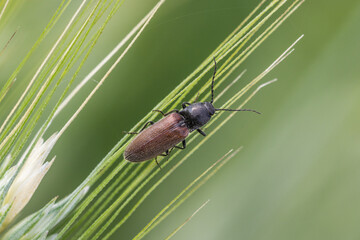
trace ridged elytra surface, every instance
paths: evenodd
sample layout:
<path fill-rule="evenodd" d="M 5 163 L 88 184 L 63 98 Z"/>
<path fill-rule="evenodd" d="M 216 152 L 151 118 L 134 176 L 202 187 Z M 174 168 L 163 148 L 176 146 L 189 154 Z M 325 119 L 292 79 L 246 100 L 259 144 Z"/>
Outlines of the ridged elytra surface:
<path fill-rule="evenodd" d="M 186 138 L 188 136 L 189 132 L 188 128 L 185 126 L 184 119 L 180 114 L 176 113 L 172 113 L 145 129 L 137 135 L 134 139 L 127 147 L 124 153 L 124 158 L 129 161 L 134 162 L 140 162 L 152 159 L 170 149 Z"/>

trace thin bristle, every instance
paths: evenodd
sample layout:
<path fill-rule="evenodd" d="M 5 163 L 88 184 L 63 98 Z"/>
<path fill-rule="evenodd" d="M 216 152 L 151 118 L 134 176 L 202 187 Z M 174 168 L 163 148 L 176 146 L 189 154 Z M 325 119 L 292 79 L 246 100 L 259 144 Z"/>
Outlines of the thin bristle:
<path fill-rule="evenodd" d="M 258 114 L 262 114 L 261 113 L 255 110 L 249 109 L 214 109 L 217 111 L 248 111 L 253 112 Z"/>
<path fill-rule="evenodd" d="M 214 65 L 215 63 L 213 77 L 212 77 L 211 92 L 211 102 L 209 103 L 213 103 L 214 97 L 214 82 L 217 69 L 217 67 L 215 57 L 213 57 Z"/>

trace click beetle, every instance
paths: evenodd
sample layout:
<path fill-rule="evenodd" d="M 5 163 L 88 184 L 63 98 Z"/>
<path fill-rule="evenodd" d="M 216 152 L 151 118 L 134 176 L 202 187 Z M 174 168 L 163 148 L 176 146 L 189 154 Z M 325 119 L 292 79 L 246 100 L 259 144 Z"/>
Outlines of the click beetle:
<path fill-rule="evenodd" d="M 186 138 L 188 134 L 195 130 L 205 137 L 206 135 L 200 128 L 206 124 L 217 111 L 251 111 L 260 114 L 259 112 L 249 109 L 218 109 L 213 106 L 214 96 L 214 82 L 217 69 L 215 58 L 214 61 L 214 70 L 211 87 L 211 102 L 200 102 L 190 103 L 186 102 L 182 103 L 182 110 L 173 110 L 167 113 L 164 113 L 160 110 L 153 110 L 161 113 L 165 117 L 155 123 L 151 121 L 147 122 L 139 132 L 128 132 L 128 134 L 138 134 L 127 147 L 124 152 L 124 158 L 131 162 L 142 162 L 147 160 L 154 159 L 158 165 L 157 156 L 168 156 L 170 152 L 173 148 L 184 149 L 186 148 Z M 176 145 L 182 141 L 182 146 L 178 146 Z"/>

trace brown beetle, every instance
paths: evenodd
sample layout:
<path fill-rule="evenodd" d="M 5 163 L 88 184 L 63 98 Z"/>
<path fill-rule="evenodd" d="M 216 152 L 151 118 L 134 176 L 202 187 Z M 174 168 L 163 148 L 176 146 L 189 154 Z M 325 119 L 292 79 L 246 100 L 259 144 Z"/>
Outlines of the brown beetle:
<path fill-rule="evenodd" d="M 260 114 L 259 112 L 249 109 L 217 109 L 213 107 L 214 91 L 214 82 L 217 68 L 215 58 L 214 61 L 215 64 L 211 88 L 211 102 L 200 102 L 192 103 L 184 102 L 180 111 L 175 109 L 170 112 L 165 114 L 159 110 L 153 110 L 163 114 L 164 118 L 155 123 L 151 121 L 147 122 L 139 133 L 134 132 L 130 132 L 127 134 L 138 134 L 125 150 L 124 155 L 125 159 L 132 162 L 141 162 L 155 158 L 156 163 L 159 165 L 156 158 L 158 156 L 168 156 L 170 152 L 173 148 L 185 149 L 186 145 L 186 138 L 190 132 L 196 130 L 205 137 L 207 135 L 199 128 L 206 124 L 209 121 L 216 111 L 251 111 Z M 176 146 L 179 142 L 182 142 L 182 147 Z M 150 123 L 150 127 L 146 128 Z"/>

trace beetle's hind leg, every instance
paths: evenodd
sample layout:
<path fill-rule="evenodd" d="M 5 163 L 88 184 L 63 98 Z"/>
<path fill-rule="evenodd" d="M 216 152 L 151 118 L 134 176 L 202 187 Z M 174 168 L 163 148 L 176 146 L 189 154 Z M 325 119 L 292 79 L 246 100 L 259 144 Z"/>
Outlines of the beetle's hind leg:
<path fill-rule="evenodd" d="M 162 169 L 158 161 L 157 162 L 157 157 L 154 158 L 154 159 L 159 168 Z"/>
<path fill-rule="evenodd" d="M 182 147 L 178 146 L 174 146 L 174 148 L 181 149 L 182 150 L 186 148 L 186 140 L 183 140 L 182 143 Z"/>
<path fill-rule="evenodd" d="M 186 148 L 186 140 L 184 140 L 183 139 L 182 144 L 181 148 L 180 146 L 175 146 L 172 148 L 165 151 L 166 152 L 158 155 L 161 156 L 165 157 L 169 156 L 173 149 L 175 148 L 180 149 L 182 150 Z M 157 160 L 157 156 L 155 159 L 155 160 L 157 164 L 160 168 L 161 170 L 161 168 Z M 167 158 L 166 161 L 168 160 Z"/>
<path fill-rule="evenodd" d="M 163 157 L 169 156 L 170 152 L 172 151 L 170 150 L 166 150 L 164 154 L 160 154 L 157 156 L 165 156 Z M 157 162 L 157 157 L 154 158 L 154 159 L 159 168 L 162 169 L 158 161 Z"/>
<path fill-rule="evenodd" d="M 129 134 L 137 134 L 141 132 L 149 125 L 153 125 L 155 123 L 152 121 L 148 121 L 139 132 L 128 132 L 124 131 L 124 133 Z"/>
<path fill-rule="evenodd" d="M 170 151 L 169 149 L 165 151 L 165 153 L 158 155 L 161 156 L 165 156 L 163 157 L 169 156 L 169 155 L 171 151 L 171 149 Z"/>

